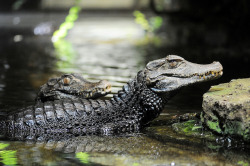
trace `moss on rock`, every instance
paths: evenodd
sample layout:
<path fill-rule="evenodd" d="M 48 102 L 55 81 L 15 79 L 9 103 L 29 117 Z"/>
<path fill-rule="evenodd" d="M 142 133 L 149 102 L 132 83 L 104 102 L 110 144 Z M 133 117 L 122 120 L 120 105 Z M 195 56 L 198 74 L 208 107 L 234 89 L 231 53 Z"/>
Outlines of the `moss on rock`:
<path fill-rule="evenodd" d="M 250 141 L 250 134 L 249 130 L 250 126 L 250 77 L 245 79 L 241 79 L 233 80 L 228 83 L 221 84 L 216 86 L 212 86 L 208 92 L 203 95 L 203 111 L 201 115 L 201 121 L 210 129 L 215 132 L 220 134 L 241 137 L 246 141 Z"/>

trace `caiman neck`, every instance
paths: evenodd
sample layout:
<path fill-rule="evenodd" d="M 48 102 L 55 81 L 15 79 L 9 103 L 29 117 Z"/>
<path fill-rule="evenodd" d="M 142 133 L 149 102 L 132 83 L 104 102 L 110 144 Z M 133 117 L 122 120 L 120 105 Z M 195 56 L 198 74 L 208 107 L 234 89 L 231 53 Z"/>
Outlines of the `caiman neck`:
<path fill-rule="evenodd" d="M 124 118 L 132 120 L 137 120 L 141 122 L 140 124 L 146 124 L 150 121 L 158 116 L 161 112 L 164 106 L 172 95 L 173 94 L 169 92 L 162 94 L 158 94 L 154 92 L 148 87 L 147 88 L 144 71 L 142 70 L 143 71 L 139 71 L 136 77 L 125 85 L 122 90 L 118 91 L 118 94 L 114 95 L 111 101 L 115 107 L 114 108 L 114 109 L 118 107 L 119 109 L 125 117 Z"/>

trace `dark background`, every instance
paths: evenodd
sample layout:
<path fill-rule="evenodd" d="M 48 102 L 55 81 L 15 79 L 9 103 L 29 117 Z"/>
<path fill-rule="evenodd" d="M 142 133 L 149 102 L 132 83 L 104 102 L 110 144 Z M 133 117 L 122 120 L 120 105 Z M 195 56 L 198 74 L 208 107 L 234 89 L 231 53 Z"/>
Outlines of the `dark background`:
<path fill-rule="evenodd" d="M 155 16 L 159 16 L 163 18 L 163 24 L 159 30 L 155 33 L 163 39 L 169 40 L 160 46 L 153 43 L 141 46 L 136 46 L 145 60 L 144 64 L 150 60 L 163 57 L 169 54 L 177 54 L 192 62 L 201 63 L 209 63 L 215 61 L 220 61 L 224 68 L 224 74 L 222 78 L 211 83 L 203 84 L 198 87 L 191 87 L 178 96 L 180 100 L 200 107 L 202 94 L 206 92 L 210 86 L 219 83 L 228 82 L 233 79 L 246 78 L 250 76 L 249 68 L 250 50 L 250 37 L 249 32 L 250 26 L 249 22 L 250 18 L 250 3 L 246 0 L 223 0 L 219 1 L 181 0 L 164 1 L 158 0 L 150 0 L 142 5 L 142 1 L 136 0 L 131 2 L 131 6 L 122 7 L 102 7 L 102 3 L 87 7 L 82 5 L 81 17 L 83 18 L 87 15 L 92 16 L 97 16 L 101 19 L 107 16 L 112 16 L 121 15 L 132 18 L 134 10 L 138 10 L 144 13 L 148 17 Z M 55 3 L 44 8 L 42 0 L 9 0 L 0 2 L 0 103 L 1 109 L 21 107 L 32 103 L 39 86 L 47 80 L 51 73 L 56 73 L 54 66 L 58 60 L 54 53 L 54 47 L 51 41 L 51 37 L 53 33 L 61 24 L 68 13 L 70 6 L 58 7 Z M 38 36 L 34 35 L 34 26 L 47 21 L 53 22 L 49 32 L 44 35 Z M 180 96 L 185 96 L 190 93 L 194 94 L 189 99 Z M 127 56 L 125 51 L 122 56 Z M 23 20 L 17 20 L 22 16 Z M 31 84 L 30 79 L 33 80 Z"/>

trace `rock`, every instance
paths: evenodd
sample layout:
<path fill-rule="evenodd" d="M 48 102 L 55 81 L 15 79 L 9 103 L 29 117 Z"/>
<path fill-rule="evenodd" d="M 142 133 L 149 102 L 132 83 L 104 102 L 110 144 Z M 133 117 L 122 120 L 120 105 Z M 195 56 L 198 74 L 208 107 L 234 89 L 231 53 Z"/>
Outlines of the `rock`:
<path fill-rule="evenodd" d="M 225 135 L 240 137 L 245 141 L 250 142 L 250 78 L 242 79 L 232 80 L 228 83 L 220 84 L 216 86 L 212 86 L 208 92 L 203 95 L 203 101 L 202 108 L 203 106 L 203 111 L 201 115 L 201 120 L 203 124 L 213 131 L 220 134 Z"/>

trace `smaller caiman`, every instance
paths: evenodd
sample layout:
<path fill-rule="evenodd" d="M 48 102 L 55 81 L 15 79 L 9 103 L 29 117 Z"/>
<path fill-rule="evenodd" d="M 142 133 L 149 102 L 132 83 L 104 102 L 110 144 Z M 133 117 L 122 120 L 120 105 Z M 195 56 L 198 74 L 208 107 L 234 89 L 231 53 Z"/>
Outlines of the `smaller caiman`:
<path fill-rule="evenodd" d="M 49 79 L 47 83 L 41 86 L 39 91 L 37 95 L 36 101 L 40 101 L 42 102 L 58 100 L 65 99 L 94 99 L 105 96 L 106 95 L 111 92 L 111 85 L 108 81 L 104 80 L 103 80 L 96 82 L 91 82 L 85 79 L 79 74 L 71 73 L 73 74 L 63 74 L 62 76 L 54 78 Z"/>

